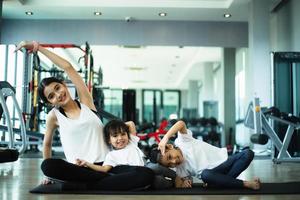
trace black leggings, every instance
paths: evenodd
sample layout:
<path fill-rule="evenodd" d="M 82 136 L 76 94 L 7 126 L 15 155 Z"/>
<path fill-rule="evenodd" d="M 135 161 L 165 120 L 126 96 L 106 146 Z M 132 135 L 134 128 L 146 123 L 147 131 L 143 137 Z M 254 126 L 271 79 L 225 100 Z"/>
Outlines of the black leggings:
<path fill-rule="evenodd" d="M 154 176 L 154 172 L 150 169 L 145 167 L 137 166 L 128 166 L 124 165 L 115 167 L 107 173 L 95 171 L 88 168 L 78 166 L 74 164 L 65 161 L 61 159 L 57 159 L 51 158 L 52 159 L 47 159 L 42 162 L 41 167 L 44 174 L 48 177 L 64 181 L 75 182 L 80 182 L 87 183 L 89 189 L 108 190 L 129 190 L 142 188 L 151 185 L 153 181 Z"/>

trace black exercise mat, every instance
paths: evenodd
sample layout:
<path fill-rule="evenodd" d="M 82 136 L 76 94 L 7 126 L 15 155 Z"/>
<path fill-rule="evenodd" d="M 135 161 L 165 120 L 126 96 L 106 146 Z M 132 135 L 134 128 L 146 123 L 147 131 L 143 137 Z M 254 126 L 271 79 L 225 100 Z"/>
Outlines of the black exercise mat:
<path fill-rule="evenodd" d="M 176 189 L 176 188 L 160 190 L 151 190 L 151 189 L 139 191 L 113 191 L 91 190 L 87 190 L 84 185 L 76 184 L 72 184 L 58 183 L 47 185 L 40 185 L 36 187 L 30 191 L 31 193 L 48 194 L 93 194 L 116 195 L 240 195 L 244 194 L 245 195 L 268 194 L 300 194 L 299 185 L 300 187 L 300 182 L 288 182 L 284 183 L 261 183 L 261 190 L 239 189 L 231 189 L 209 188 L 204 188 L 200 186 L 194 186 L 193 188 L 183 189 Z"/>

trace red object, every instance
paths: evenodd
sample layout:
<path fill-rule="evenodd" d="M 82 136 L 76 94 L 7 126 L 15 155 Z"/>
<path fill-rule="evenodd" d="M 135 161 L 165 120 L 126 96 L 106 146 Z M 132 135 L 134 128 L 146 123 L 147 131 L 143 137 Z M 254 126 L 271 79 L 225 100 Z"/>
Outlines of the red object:
<path fill-rule="evenodd" d="M 34 84 L 33 81 L 31 81 L 30 80 L 29 85 L 28 91 L 30 92 L 33 92 L 34 88 Z"/>
<path fill-rule="evenodd" d="M 69 48 L 78 48 L 84 52 L 86 51 L 84 50 L 79 46 L 74 44 L 38 44 L 41 46 L 47 48 L 66 48 L 64 49 Z"/>
<path fill-rule="evenodd" d="M 146 133 L 138 133 L 137 135 L 140 139 L 141 140 L 146 140 L 152 137 L 154 138 L 157 143 L 159 143 L 161 139 L 160 140 L 160 136 L 166 134 L 168 130 L 166 130 L 168 123 L 168 121 L 167 120 L 163 120 L 160 124 L 159 128 L 154 132 Z"/>

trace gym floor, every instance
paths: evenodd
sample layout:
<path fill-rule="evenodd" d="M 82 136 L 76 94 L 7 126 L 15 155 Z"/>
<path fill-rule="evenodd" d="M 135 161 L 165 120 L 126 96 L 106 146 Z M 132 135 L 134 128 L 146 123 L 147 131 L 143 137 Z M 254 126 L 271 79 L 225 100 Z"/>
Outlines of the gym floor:
<path fill-rule="evenodd" d="M 18 161 L 10 163 L 4 163 L 0 164 L 0 194 L 1 200 L 45 200 L 49 199 L 53 200 L 58 199 L 70 200 L 81 199 L 100 199 L 99 195 L 38 195 L 29 193 L 28 191 L 38 185 L 42 179 L 43 175 L 39 167 L 43 159 L 31 158 L 20 158 Z M 261 178 L 262 182 L 279 182 L 300 181 L 300 163 L 283 163 L 275 165 L 270 159 L 255 159 L 246 171 L 241 174 L 240 179 L 249 179 L 256 175 Z M 151 196 L 137 196 L 105 195 L 101 195 L 101 200 L 137 200 L 135 199 L 144 200 L 156 200 L 160 199 L 169 200 L 193 200 L 195 199 L 199 200 L 212 199 L 232 200 L 236 199 L 243 200 L 258 200 L 262 199 L 275 200 L 296 199 L 300 199 L 300 195 L 221 195 L 205 195 L 197 196 L 193 195 L 179 196 L 166 195 L 162 196 L 155 195 Z"/>

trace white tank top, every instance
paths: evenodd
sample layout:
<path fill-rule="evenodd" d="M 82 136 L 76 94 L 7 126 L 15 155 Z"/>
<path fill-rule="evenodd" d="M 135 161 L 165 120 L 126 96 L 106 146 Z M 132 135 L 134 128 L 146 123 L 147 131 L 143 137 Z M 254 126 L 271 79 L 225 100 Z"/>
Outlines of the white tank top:
<path fill-rule="evenodd" d="M 65 116 L 56 108 L 53 109 L 58 121 L 59 127 L 60 137 L 62 145 L 67 161 L 74 164 L 77 158 L 85 160 L 92 163 L 97 162 L 102 162 L 109 151 L 104 139 L 103 129 L 103 125 L 101 121 L 97 115 L 91 111 L 91 109 L 85 105 L 81 103 L 81 107 L 80 116 L 76 119 L 70 119 Z"/>

